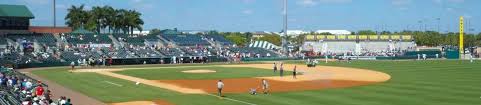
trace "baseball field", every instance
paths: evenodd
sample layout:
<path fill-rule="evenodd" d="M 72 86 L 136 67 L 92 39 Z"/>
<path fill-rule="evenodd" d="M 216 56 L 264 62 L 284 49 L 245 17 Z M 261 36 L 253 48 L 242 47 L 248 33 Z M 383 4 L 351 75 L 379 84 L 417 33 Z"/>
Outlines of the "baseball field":
<path fill-rule="evenodd" d="M 467 61 L 447 60 L 437 61 L 356 61 L 351 63 L 341 62 L 332 62 L 308 69 L 301 61 L 286 62 L 285 67 L 286 71 L 282 78 L 278 71 L 273 73 L 272 64 L 205 64 L 183 65 L 156 65 L 134 66 L 117 66 L 106 68 L 88 68 L 71 71 L 67 68 L 47 68 L 43 70 L 31 71 L 33 74 L 49 80 L 68 88 L 108 104 L 121 105 L 131 104 L 136 105 L 149 105 L 153 104 L 166 105 L 294 105 L 479 105 L 481 101 L 481 63 L 471 63 Z M 248 95 L 249 88 L 259 88 L 261 79 L 267 79 L 271 85 L 269 94 Z M 215 96 L 215 82 L 220 79 L 224 80 L 226 97 L 222 98 Z M 301 73 L 294 79 L 292 73 L 293 66 L 297 66 L 297 72 Z"/>

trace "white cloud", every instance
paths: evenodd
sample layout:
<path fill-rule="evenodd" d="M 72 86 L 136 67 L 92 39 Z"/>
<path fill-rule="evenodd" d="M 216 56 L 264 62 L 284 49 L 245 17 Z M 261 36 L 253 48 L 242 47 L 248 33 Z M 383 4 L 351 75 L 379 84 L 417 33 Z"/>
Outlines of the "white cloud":
<path fill-rule="evenodd" d="M 251 10 L 243 10 L 242 12 L 243 14 L 247 14 L 248 15 L 253 13 L 253 11 Z"/>
<path fill-rule="evenodd" d="M 298 0 L 297 3 L 298 4 L 302 6 L 313 6 L 317 5 L 317 2 L 313 0 Z"/>

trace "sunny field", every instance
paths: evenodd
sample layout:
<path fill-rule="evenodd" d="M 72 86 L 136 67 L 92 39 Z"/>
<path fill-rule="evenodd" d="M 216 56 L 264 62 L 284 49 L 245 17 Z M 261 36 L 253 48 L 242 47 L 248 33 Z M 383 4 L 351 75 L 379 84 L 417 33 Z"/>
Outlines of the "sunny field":
<path fill-rule="evenodd" d="M 466 61 L 357 61 L 349 64 L 342 62 L 323 64 L 321 65 L 336 66 L 341 66 L 368 69 L 384 72 L 392 76 L 391 80 L 385 83 L 372 85 L 337 89 L 275 93 L 268 95 L 227 94 L 228 98 L 244 101 L 260 105 L 479 105 L 481 102 L 481 63 L 470 63 Z M 139 100 L 148 100 L 163 99 L 179 105 L 241 105 L 246 104 L 227 100 L 221 100 L 215 97 L 204 95 L 187 95 L 145 85 L 136 86 L 133 82 L 101 75 L 94 73 L 71 73 L 67 72 L 63 69 L 50 69 L 46 70 L 33 71 L 33 73 L 56 82 L 67 87 L 107 103 L 132 101 Z M 176 79 L 181 78 L 202 79 L 206 77 L 194 77 L 180 76 L 175 72 L 184 69 L 176 68 L 178 69 L 154 70 L 157 74 L 150 74 L 156 76 L 144 76 L 149 75 L 141 72 L 137 73 L 129 70 L 116 73 L 126 74 L 154 79 Z M 251 73 L 232 73 L 245 70 L 232 71 L 232 69 L 243 69 L 241 68 L 231 68 L 220 76 L 213 76 L 207 78 L 230 78 L 250 77 L 259 71 Z M 107 84 L 102 81 L 110 81 L 122 85 L 122 87 Z M 266 71 L 267 75 L 272 75 L 270 70 L 260 70 Z M 219 68 L 210 68 L 213 69 L 221 69 Z M 151 72 L 152 70 L 145 70 Z"/>

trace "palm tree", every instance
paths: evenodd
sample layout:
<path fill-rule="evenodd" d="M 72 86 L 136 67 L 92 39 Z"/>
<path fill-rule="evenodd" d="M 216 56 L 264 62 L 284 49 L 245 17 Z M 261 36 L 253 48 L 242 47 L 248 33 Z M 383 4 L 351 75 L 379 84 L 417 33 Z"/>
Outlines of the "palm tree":
<path fill-rule="evenodd" d="M 115 9 L 114 9 L 110 6 L 105 6 L 103 7 L 105 15 L 104 24 L 102 24 L 103 29 L 104 28 L 108 27 L 108 32 L 111 33 L 111 29 L 112 31 L 114 24 L 115 26 L 114 21 L 116 13 Z"/>
<path fill-rule="evenodd" d="M 142 19 L 140 17 L 141 15 L 142 14 L 134 10 L 130 10 L 124 15 L 126 15 L 126 19 L 125 23 L 126 21 L 126 26 L 130 32 L 130 34 L 133 34 L 134 29 L 136 29 L 140 31 L 142 31 L 142 26 L 144 23 Z"/>
<path fill-rule="evenodd" d="M 82 27 L 87 23 L 88 18 L 87 14 L 88 15 L 87 11 L 84 10 L 84 5 L 80 5 L 79 7 L 73 5 L 69 8 L 68 9 L 68 13 L 65 18 L 66 22 L 66 24 L 74 29 L 76 29 Z"/>
<path fill-rule="evenodd" d="M 115 9 L 110 6 L 105 6 L 101 7 L 97 6 L 93 7 L 90 11 L 84 11 L 84 4 L 78 7 L 74 6 L 68 9 L 68 13 L 65 19 L 67 20 L 66 24 L 75 29 L 82 27 L 88 30 L 94 31 L 98 33 L 108 28 L 109 34 L 112 30 L 115 34 L 120 32 L 133 34 L 133 30 L 136 29 L 141 31 L 143 29 L 142 26 L 144 22 L 141 18 L 141 13 L 134 10 Z"/>
<path fill-rule="evenodd" d="M 97 25 L 95 31 L 98 33 L 100 33 L 101 28 L 104 28 L 102 27 L 104 23 L 105 24 L 104 20 L 106 16 L 104 12 L 104 9 L 102 7 L 94 6 L 90 12 L 91 14 L 91 16 L 97 24 L 95 25 Z"/>

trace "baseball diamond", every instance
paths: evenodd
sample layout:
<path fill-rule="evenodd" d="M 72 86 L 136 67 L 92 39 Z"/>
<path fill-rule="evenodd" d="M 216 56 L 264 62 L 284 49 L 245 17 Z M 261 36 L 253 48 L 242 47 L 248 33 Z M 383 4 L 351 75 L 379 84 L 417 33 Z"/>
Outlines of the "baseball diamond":
<path fill-rule="evenodd" d="M 481 27 L 480 0 L 0 0 L 0 105 L 481 105 L 481 100 Z"/>

